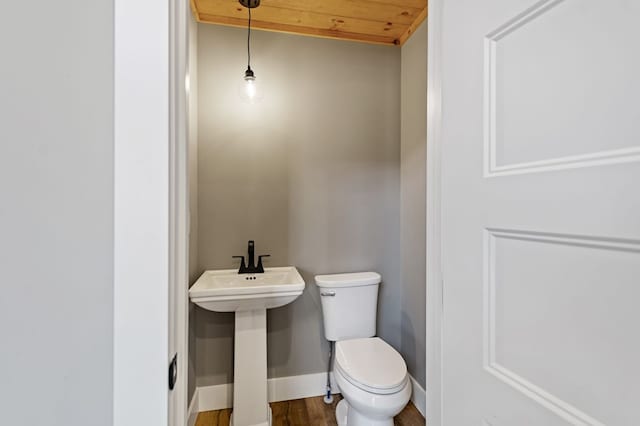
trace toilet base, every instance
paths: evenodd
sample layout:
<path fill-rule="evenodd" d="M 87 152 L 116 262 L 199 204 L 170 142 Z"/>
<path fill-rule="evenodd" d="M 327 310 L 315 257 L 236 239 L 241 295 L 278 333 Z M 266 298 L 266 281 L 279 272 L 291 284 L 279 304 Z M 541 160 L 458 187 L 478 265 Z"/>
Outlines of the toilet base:
<path fill-rule="evenodd" d="M 351 407 L 349 405 L 346 399 L 342 399 L 338 404 L 336 408 L 336 419 L 338 426 L 394 426 L 393 418 L 385 419 L 371 419 L 358 412 Z"/>
<path fill-rule="evenodd" d="M 346 426 L 347 424 L 347 415 L 349 407 L 347 402 L 345 401 L 347 400 L 342 399 L 338 404 L 336 407 L 336 411 L 335 413 L 338 426 Z"/>

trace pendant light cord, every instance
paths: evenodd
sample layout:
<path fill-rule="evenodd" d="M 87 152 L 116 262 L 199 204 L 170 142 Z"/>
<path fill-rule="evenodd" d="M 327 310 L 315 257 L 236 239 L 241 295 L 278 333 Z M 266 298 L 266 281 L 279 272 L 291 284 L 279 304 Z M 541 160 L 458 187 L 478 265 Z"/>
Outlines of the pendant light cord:
<path fill-rule="evenodd" d="M 251 30 L 251 7 L 248 7 L 248 28 L 247 45 L 248 65 L 248 69 L 250 69 L 251 56 L 250 51 Z"/>

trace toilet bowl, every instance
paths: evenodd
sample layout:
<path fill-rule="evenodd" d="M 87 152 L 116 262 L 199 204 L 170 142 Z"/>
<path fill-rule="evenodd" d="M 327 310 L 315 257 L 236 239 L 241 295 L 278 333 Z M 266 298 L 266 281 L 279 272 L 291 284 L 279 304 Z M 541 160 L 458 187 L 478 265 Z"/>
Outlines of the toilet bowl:
<path fill-rule="evenodd" d="M 340 341 L 336 343 L 336 358 L 334 366 L 334 374 L 336 382 L 344 398 L 338 405 L 336 412 L 336 418 L 339 426 L 393 426 L 393 417 L 402 411 L 410 399 L 411 393 L 411 385 L 408 375 L 405 362 L 398 352 L 380 338 L 369 338 Z"/>
<path fill-rule="evenodd" d="M 381 280 L 380 274 L 373 272 L 358 272 L 352 273 L 321 275 L 314 277 L 321 296 L 325 336 L 327 340 L 335 342 L 334 377 L 344 399 L 338 405 L 336 411 L 336 420 L 340 426 L 393 426 L 393 417 L 402 411 L 410 399 L 411 393 L 411 386 L 405 362 L 400 354 L 392 347 L 379 337 L 375 337 L 378 290 Z"/>

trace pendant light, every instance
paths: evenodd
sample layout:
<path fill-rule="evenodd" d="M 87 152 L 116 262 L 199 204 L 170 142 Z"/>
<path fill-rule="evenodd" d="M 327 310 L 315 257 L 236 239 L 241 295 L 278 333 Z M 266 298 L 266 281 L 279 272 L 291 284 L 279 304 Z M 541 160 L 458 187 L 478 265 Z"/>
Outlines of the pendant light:
<path fill-rule="evenodd" d="M 248 9 L 248 22 L 247 45 L 247 68 L 244 74 L 242 83 L 240 89 L 240 95 L 242 99 L 250 103 L 256 103 L 262 99 L 262 94 L 254 72 L 251 68 L 251 52 L 250 48 L 251 34 L 251 9 L 258 7 L 260 4 L 260 0 L 239 0 L 239 3 Z"/>

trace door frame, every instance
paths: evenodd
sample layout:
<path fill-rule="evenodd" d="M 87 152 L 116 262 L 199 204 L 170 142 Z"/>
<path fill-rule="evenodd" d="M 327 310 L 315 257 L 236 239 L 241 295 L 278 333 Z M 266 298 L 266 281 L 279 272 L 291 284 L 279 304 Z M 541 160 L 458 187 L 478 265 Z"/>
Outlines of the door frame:
<path fill-rule="evenodd" d="M 188 46 L 172 18 L 177 10 L 179 19 L 188 18 L 182 11 L 189 8 L 186 0 L 115 0 L 114 53 L 115 58 L 114 141 L 114 381 L 114 426 L 137 424 L 168 425 L 167 356 L 169 333 L 169 308 L 172 280 L 170 276 L 170 246 L 176 242 L 170 236 L 170 223 L 174 214 L 187 218 L 188 204 L 179 203 L 176 213 L 170 213 L 170 193 L 182 201 L 184 183 L 171 178 L 170 164 L 178 167 L 187 157 L 177 158 L 172 147 L 176 140 L 175 124 L 182 109 L 169 111 L 171 104 L 184 81 L 177 71 L 186 69 L 175 58 L 188 58 Z M 426 376 L 427 415 L 430 425 L 442 426 L 442 334 L 443 280 L 441 268 L 440 200 L 441 104 L 441 32 L 443 0 L 430 0 L 428 19 L 427 167 L 426 254 Z M 188 289 L 185 281 L 184 290 L 178 293 L 183 312 L 178 313 L 179 328 L 183 330 L 179 345 L 179 387 L 183 395 L 178 410 L 185 410 L 181 418 L 186 421 L 186 405 L 188 343 Z M 179 260 L 174 274 L 179 277 L 181 268 L 187 271 L 189 265 Z"/>
<path fill-rule="evenodd" d="M 443 313 L 444 279 L 442 271 L 441 254 L 441 155 L 442 140 L 441 131 L 442 85 L 441 61 L 442 55 L 442 26 L 443 0 L 429 0 L 428 29 L 427 114 L 427 157 L 426 258 L 426 405 L 426 415 L 430 426 L 440 426 L 444 424 L 442 407 L 443 403 L 442 397 L 443 337 Z"/>
<path fill-rule="evenodd" d="M 170 232 L 169 247 L 170 292 L 169 310 L 173 312 L 174 324 L 169 323 L 169 330 L 173 327 L 175 344 L 172 350 L 177 353 L 178 381 L 174 390 L 176 394 L 175 405 L 169 407 L 169 426 L 186 426 L 188 419 L 188 344 L 189 326 L 188 322 L 189 302 L 188 292 L 189 278 L 189 216 L 188 141 L 189 99 L 189 32 L 190 4 L 188 0 L 171 0 L 169 21 L 170 67 L 169 76 L 170 172 L 169 228 Z"/>
<path fill-rule="evenodd" d="M 186 424 L 187 407 L 188 313 L 188 289 L 187 284 L 188 256 L 184 233 L 188 226 L 188 199 L 186 169 L 186 134 L 183 129 L 187 110 L 183 104 L 188 40 L 186 32 L 189 5 L 187 0 L 114 0 L 114 250 L 113 421 L 116 426 L 139 424 L 182 426 Z M 177 384 L 178 402 L 170 414 L 168 382 L 170 310 L 175 305 L 176 348 L 179 353 L 178 380 Z"/>

